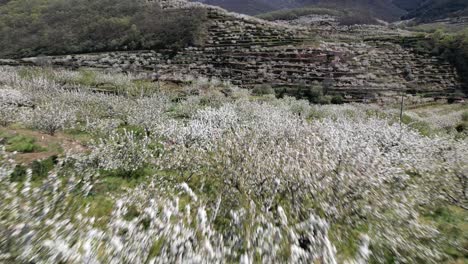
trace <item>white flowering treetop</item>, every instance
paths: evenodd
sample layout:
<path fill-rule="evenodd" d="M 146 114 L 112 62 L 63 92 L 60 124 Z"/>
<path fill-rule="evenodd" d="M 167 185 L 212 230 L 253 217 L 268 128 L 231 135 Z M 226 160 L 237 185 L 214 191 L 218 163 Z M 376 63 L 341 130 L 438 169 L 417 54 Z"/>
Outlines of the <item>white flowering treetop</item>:
<path fill-rule="evenodd" d="M 401 126 L 394 120 L 395 112 L 364 105 L 312 106 L 308 102 L 290 98 L 278 99 L 266 97 L 255 101 L 246 92 L 230 85 L 204 79 L 195 81 L 184 95 L 158 92 L 152 95 L 136 96 L 92 93 L 88 87 L 63 87 L 52 80 L 38 76 L 28 79 L 21 78 L 14 69 L 1 68 L 0 82 L 9 86 L 0 88 L 0 120 L 4 126 L 12 123 L 53 134 L 74 129 L 91 136 L 82 154 L 64 154 L 44 178 L 36 179 L 34 168 L 21 172 L 9 155 L 2 148 L 0 163 L 0 262 L 69 263 L 223 263 L 230 262 L 253 263 L 348 263 L 385 262 L 389 257 L 398 262 L 411 263 L 417 262 L 438 263 L 446 258 L 440 246 L 445 239 L 421 214 L 421 209 L 441 205 L 467 209 L 467 169 L 468 143 L 466 139 L 445 135 L 425 136 L 405 125 Z M 73 78 L 74 72 L 55 71 L 55 80 Z M 118 181 L 123 187 L 114 187 Z"/>

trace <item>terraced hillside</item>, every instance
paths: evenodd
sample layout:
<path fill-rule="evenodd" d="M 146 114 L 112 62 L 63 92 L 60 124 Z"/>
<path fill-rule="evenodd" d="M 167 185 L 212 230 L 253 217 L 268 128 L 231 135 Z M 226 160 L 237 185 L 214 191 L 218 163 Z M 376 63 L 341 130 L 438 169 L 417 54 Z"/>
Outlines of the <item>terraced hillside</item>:
<path fill-rule="evenodd" d="M 323 28 L 287 25 L 269 22 L 250 17 L 228 12 L 216 7 L 204 6 L 207 10 L 209 20 L 204 43 L 195 47 L 190 47 L 176 54 L 162 51 L 140 51 L 103 53 L 22 59 L 23 60 L 2 60 L 0 63 L 12 65 L 31 64 L 36 65 L 46 63 L 53 65 L 77 68 L 84 67 L 122 71 L 135 71 L 153 73 L 156 78 L 171 79 L 186 75 L 200 75 L 227 79 L 242 87 L 250 88 L 263 84 L 269 84 L 277 91 L 284 94 L 298 95 L 314 87 L 320 87 L 329 95 L 341 95 L 348 101 L 367 101 L 398 94 L 402 91 L 436 97 L 448 95 L 458 89 L 457 74 L 449 64 L 440 58 L 419 55 L 392 42 L 391 38 L 396 38 L 402 33 L 390 30 L 393 35 L 373 29 L 360 31 L 357 37 L 338 40 L 329 37 L 327 41 L 319 41 L 326 33 Z M 167 9 L 188 9 L 203 5 L 181 1 L 161 1 L 162 6 Z"/>

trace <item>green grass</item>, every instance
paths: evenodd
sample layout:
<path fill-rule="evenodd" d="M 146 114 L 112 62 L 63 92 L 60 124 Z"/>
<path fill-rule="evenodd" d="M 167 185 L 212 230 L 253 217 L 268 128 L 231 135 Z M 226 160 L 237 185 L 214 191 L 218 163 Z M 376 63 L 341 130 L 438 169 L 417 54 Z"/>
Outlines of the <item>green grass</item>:
<path fill-rule="evenodd" d="M 153 244 L 150 250 L 148 258 L 149 259 L 153 258 L 160 255 L 161 251 L 163 247 L 166 242 L 164 238 L 163 238 L 156 240 Z"/>
<path fill-rule="evenodd" d="M 46 148 L 42 147 L 36 143 L 36 142 L 35 138 L 26 136 L 24 135 L 14 135 L 3 133 L 1 135 L 0 133 L 0 138 L 4 138 L 5 139 L 6 147 L 6 151 L 10 152 L 29 153 L 39 152 L 46 151 Z"/>
<path fill-rule="evenodd" d="M 467 131 L 468 123 L 468 115 L 467 106 L 463 104 L 446 104 L 435 103 L 431 104 L 427 104 L 419 106 L 412 106 L 405 110 L 406 114 L 403 115 L 403 123 L 406 124 L 420 132 L 422 135 L 429 136 L 440 134 L 455 134 L 456 138 L 462 139 L 466 137 L 468 130 Z M 442 128 L 436 124 L 431 123 L 432 119 L 435 115 L 441 119 L 445 117 L 450 120 L 454 119 L 453 124 L 448 124 Z M 456 120 L 458 115 L 460 115 L 459 120 Z"/>
<path fill-rule="evenodd" d="M 442 131 L 433 128 L 430 123 L 420 120 L 416 120 L 409 116 L 405 114 L 403 114 L 402 119 L 402 123 L 407 125 L 411 128 L 419 132 L 421 135 L 430 137 Z"/>
<path fill-rule="evenodd" d="M 56 80 L 54 71 L 50 68 L 44 67 L 21 67 L 17 72 L 19 76 L 23 79 L 27 80 L 31 80 L 38 77 L 43 77 L 47 79 L 48 80 Z"/>
<path fill-rule="evenodd" d="M 133 79 L 131 88 L 132 88 L 129 92 L 130 94 L 135 96 L 144 95 L 151 95 L 160 90 L 160 85 L 157 83 L 147 80 L 134 80 Z"/>
<path fill-rule="evenodd" d="M 27 169 L 25 166 L 21 165 L 16 165 L 11 175 L 10 176 L 10 181 L 15 182 L 22 182 L 26 179 L 27 173 Z"/>
<path fill-rule="evenodd" d="M 448 239 L 441 244 L 442 250 L 450 257 L 462 263 L 468 263 L 468 211 L 454 206 L 441 205 L 434 210 L 425 210 L 423 214 L 426 220 L 434 224 L 443 236 Z"/>
<path fill-rule="evenodd" d="M 97 76 L 96 72 L 88 70 L 81 70 L 80 73 L 80 77 L 74 81 L 77 82 L 75 83 L 85 86 L 96 86 L 97 84 Z"/>
<path fill-rule="evenodd" d="M 34 182 L 39 182 L 47 177 L 50 171 L 54 168 L 57 163 L 57 156 L 52 156 L 43 160 L 34 160 L 31 164 L 27 165 L 16 165 L 13 172 L 10 176 L 10 180 L 13 182 L 22 182 L 26 180 L 27 174 L 27 170 L 30 169 L 32 174 L 30 179 Z"/>
<path fill-rule="evenodd" d="M 113 171 L 105 170 L 100 170 L 100 180 L 95 184 L 91 193 L 93 195 L 111 193 L 118 193 L 126 189 L 131 189 L 137 187 L 137 186 L 146 182 L 149 176 L 151 176 L 154 174 L 154 170 L 150 167 L 145 167 L 134 171 L 112 170 Z"/>
<path fill-rule="evenodd" d="M 408 30 L 418 32 L 433 33 L 437 31 L 438 30 L 442 30 L 446 32 L 455 33 L 461 32 L 465 29 L 463 25 L 459 25 L 444 23 L 430 23 L 428 24 L 420 24 L 415 26 L 407 27 Z"/>
<path fill-rule="evenodd" d="M 462 115 L 462 120 L 457 124 L 455 128 L 457 132 L 459 132 L 461 134 L 468 134 L 468 111 L 465 111 Z"/>
<path fill-rule="evenodd" d="M 462 115 L 462 121 L 464 122 L 468 122 L 468 111 L 465 111 Z"/>
<path fill-rule="evenodd" d="M 32 171 L 32 180 L 35 181 L 45 179 L 48 175 L 50 171 L 54 168 L 57 163 L 57 156 L 52 156 L 48 158 L 40 161 L 37 160 L 32 162 L 30 166 Z"/>
<path fill-rule="evenodd" d="M 83 205 L 82 209 L 87 207 L 84 205 L 89 205 L 89 209 L 86 216 L 91 217 L 96 217 L 95 227 L 105 227 L 109 221 L 114 207 L 114 202 L 111 198 L 106 195 L 93 195 L 85 197 L 81 197 L 82 201 L 76 201 Z"/>
<path fill-rule="evenodd" d="M 352 230 L 345 224 L 333 224 L 330 230 L 330 236 L 332 241 L 333 241 L 339 252 L 341 252 L 340 258 L 342 258 L 342 260 L 351 259 L 357 254 L 359 248 L 359 244 L 360 238 L 362 234 L 368 234 L 369 230 L 367 226 L 362 226 L 353 230 Z"/>
<path fill-rule="evenodd" d="M 64 132 L 66 135 L 66 136 L 85 145 L 93 139 L 96 139 L 96 137 L 87 132 L 84 131 L 79 129 L 69 129 L 64 131 Z"/>

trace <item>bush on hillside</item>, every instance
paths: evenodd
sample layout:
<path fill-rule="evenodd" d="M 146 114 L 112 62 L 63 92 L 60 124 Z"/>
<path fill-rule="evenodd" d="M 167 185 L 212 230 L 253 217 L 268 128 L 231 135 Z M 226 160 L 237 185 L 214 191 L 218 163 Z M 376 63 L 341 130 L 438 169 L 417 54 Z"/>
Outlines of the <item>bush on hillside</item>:
<path fill-rule="evenodd" d="M 252 93 L 252 94 L 257 95 L 266 95 L 275 94 L 275 90 L 270 86 L 272 85 L 265 84 L 261 84 L 263 85 L 258 85 L 253 88 Z"/>
<path fill-rule="evenodd" d="M 344 102 L 344 98 L 340 95 L 336 95 L 331 98 L 331 103 L 334 104 L 343 104 Z"/>

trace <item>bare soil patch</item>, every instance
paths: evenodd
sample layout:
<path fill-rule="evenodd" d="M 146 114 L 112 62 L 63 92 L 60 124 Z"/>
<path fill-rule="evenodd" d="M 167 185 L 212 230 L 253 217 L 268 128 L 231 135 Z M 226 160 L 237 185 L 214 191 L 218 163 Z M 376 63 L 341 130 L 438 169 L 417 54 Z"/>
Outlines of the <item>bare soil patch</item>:
<path fill-rule="evenodd" d="M 59 155 L 63 153 L 78 153 L 83 152 L 87 149 L 79 142 L 62 133 L 58 133 L 52 136 L 41 132 L 27 129 L 19 128 L 0 127 L 0 132 L 2 132 L 13 135 L 22 135 L 34 138 L 37 144 L 46 149 L 45 151 L 29 153 L 17 153 L 14 157 L 17 163 L 24 164 L 28 164 L 35 160 L 40 160 L 48 158 L 55 155 Z"/>

